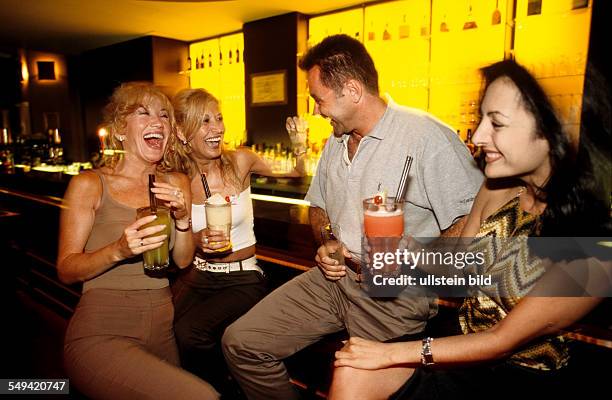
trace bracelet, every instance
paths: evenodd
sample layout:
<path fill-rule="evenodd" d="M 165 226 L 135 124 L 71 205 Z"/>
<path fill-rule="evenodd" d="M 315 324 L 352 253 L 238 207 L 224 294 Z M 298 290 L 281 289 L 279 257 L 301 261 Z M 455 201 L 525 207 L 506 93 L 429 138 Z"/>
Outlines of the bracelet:
<path fill-rule="evenodd" d="M 304 150 L 300 152 L 295 152 L 295 151 L 293 152 L 294 156 L 298 157 L 299 156 L 306 154 L 307 152 L 308 151 Z"/>
<path fill-rule="evenodd" d="M 188 221 L 188 225 L 187 227 L 183 229 L 184 228 L 179 228 L 177 224 L 175 222 L 175 229 L 180 232 L 187 232 L 191 230 L 192 226 L 192 221 L 190 217 Z"/>
<path fill-rule="evenodd" d="M 429 366 L 436 364 L 434 363 L 431 347 L 431 343 L 432 343 L 434 339 L 430 337 L 422 338 L 421 364 L 426 367 Z"/>

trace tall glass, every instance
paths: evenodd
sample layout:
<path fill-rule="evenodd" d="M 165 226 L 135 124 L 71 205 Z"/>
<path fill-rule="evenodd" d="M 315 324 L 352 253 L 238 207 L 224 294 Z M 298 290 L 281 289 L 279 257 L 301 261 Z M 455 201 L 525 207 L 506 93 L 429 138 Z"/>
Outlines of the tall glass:
<path fill-rule="evenodd" d="M 404 221 L 403 202 L 396 202 L 395 197 L 387 197 L 385 201 L 377 203 L 376 198 L 370 198 L 363 200 L 364 224 L 365 235 L 368 237 L 402 237 L 404 230 Z"/>
<path fill-rule="evenodd" d="M 171 232 L 171 228 L 170 210 L 166 207 L 157 205 L 155 214 L 150 207 L 144 207 L 137 209 L 137 218 L 141 218 L 152 215 L 157 215 L 157 218 L 153 221 L 143 226 L 142 229 L 147 228 L 152 226 L 165 225 L 165 229 L 147 237 L 154 236 L 158 236 L 164 234 L 168 235 L 167 236 L 161 247 L 154 249 L 145 251 L 143 254 L 143 261 L 145 270 L 158 271 L 167 268 L 169 265 L 169 240 Z"/>
<path fill-rule="evenodd" d="M 207 226 L 209 230 L 221 231 L 226 236 L 229 243 L 223 247 L 215 250 L 215 252 L 225 252 L 231 250 L 232 246 L 230 237 L 232 220 L 231 213 L 231 203 L 227 202 L 220 204 L 209 203 L 208 198 L 205 202 L 205 211 Z M 215 244 L 219 242 L 211 242 L 211 244 Z"/>
<path fill-rule="evenodd" d="M 328 256 L 333 259 L 337 261 L 339 265 L 345 265 L 345 260 L 343 252 L 343 244 L 341 240 L 339 225 L 330 223 L 321 228 L 321 235 L 322 243 L 326 248 L 328 252 Z"/>
<path fill-rule="evenodd" d="M 399 202 L 393 197 L 387 197 L 384 201 L 379 196 L 363 200 L 364 224 L 364 243 L 369 256 L 368 268 L 362 269 L 365 273 L 374 275 L 379 274 L 386 276 L 397 276 L 400 272 L 400 266 L 395 263 L 388 264 L 386 262 L 382 268 L 377 269 L 371 264 L 372 256 L 378 253 L 395 253 L 398 248 L 400 240 L 404 232 L 404 219 L 403 202 Z"/>

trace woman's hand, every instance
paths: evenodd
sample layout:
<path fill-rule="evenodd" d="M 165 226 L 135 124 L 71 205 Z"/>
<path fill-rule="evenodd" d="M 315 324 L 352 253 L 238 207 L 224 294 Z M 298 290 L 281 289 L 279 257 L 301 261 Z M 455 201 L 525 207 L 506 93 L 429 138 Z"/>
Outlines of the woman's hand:
<path fill-rule="evenodd" d="M 202 249 L 206 253 L 214 253 L 221 249 L 229 246 L 230 244 L 229 238 L 225 236 L 223 231 L 213 230 L 206 228 L 196 234 L 200 236 L 197 239 L 198 247 Z"/>
<path fill-rule="evenodd" d="M 296 116 L 292 117 L 288 117 L 286 120 L 286 129 L 290 138 L 294 152 L 298 155 L 306 150 L 306 144 L 308 136 L 308 121 L 301 117 Z"/>
<path fill-rule="evenodd" d="M 334 367 L 339 367 L 346 366 L 355 368 L 372 370 L 386 368 L 395 365 L 392 359 L 393 352 L 400 352 L 402 343 L 384 343 L 372 341 L 356 337 L 351 337 L 345 344 L 343 348 L 335 353 L 336 359 L 334 363 Z"/>
<path fill-rule="evenodd" d="M 165 205 L 172 210 L 172 216 L 177 221 L 183 221 L 188 225 L 189 214 L 183 192 L 180 188 L 164 182 L 154 182 L 155 187 L 150 190 L 155 193 L 155 197 L 161 200 L 165 201 Z"/>
<path fill-rule="evenodd" d="M 154 236 L 153 235 L 160 232 L 165 228 L 165 225 L 157 225 L 148 227 L 141 229 L 140 228 L 153 221 L 158 217 L 154 215 L 150 215 L 139 219 L 125 229 L 122 236 L 118 241 L 119 249 L 122 259 L 126 259 L 136 255 L 141 254 L 146 251 L 158 248 L 162 246 L 163 242 L 168 236 L 165 234 Z"/>

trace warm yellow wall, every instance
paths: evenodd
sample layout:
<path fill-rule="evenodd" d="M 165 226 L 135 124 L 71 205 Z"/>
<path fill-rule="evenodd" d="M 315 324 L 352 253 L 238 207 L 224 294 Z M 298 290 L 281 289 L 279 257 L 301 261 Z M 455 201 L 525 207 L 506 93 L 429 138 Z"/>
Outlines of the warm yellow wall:
<path fill-rule="evenodd" d="M 511 56 L 511 43 L 513 2 L 508 0 L 402 0 L 382 3 L 357 9 L 311 18 L 309 24 L 309 46 L 313 46 L 329 34 L 344 33 L 360 38 L 372 56 L 379 72 L 381 94 L 388 94 L 398 103 L 427 110 L 461 132 L 464 140 L 468 129 L 475 129 L 479 120 L 478 103 L 481 87 L 479 68 Z M 582 88 L 590 27 L 591 8 L 572 10 L 573 0 L 542 1 L 542 15 L 527 16 L 527 0 L 517 0 L 514 51 L 515 58 L 534 72 L 550 96 L 569 129 L 577 134 Z M 319 119 L 314 119 L 315 130 L 311 128 L 310 141 L 324 141 L 332 128 Z"/>
<path fill-rule="evenodd" d="M 224 141 L 229 148 L 243 144 L 246 140 L 244 59 L 244 42 L 242 33 L 238 33 L 191 44 L 189 52 L 192 60 L 190 74 L 190 88 L 205 88 L 219 99 L 224 117 L 226 131 Z M 199 65 L 203 58 L 205 67 L 196 69 L 196 59 Z"/>
<path fill-rule="evenodd" d="M 542 1 L 541 15 L 527 15 L 527 0 L 518 0 L 514 51 L 516 59 L 532 72 L 547 92 L 556 107 L 563 122 L 573 138 L 577 143 L 583 90 L 585 66 L 587 57 L 591 17 L 591 7 L 572 10 L 573 0 Z"/>

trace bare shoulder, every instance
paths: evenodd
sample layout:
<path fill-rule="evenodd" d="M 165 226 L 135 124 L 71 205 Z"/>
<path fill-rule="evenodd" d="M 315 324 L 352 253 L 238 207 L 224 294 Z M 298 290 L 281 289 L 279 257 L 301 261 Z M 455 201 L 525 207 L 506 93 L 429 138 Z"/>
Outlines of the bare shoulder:
<path fill-rule="evenodd" d="M 244 182 L 248 176 L 249 177 L 252 172 L 253 167 L 259 158 L 259 156 L 251 150 L 245 147 L 240 147 L 230 153 L 233 158 L 239 174 L 240 181 Z"/>
<path fill-rule="evenodd" d="M 241 147 L 236 149 L 237 150 L 231 152 L 234 157 L 236 162 L 241 166 L 241 164 L 248 165 L 252 165 L 253 161 L 259 158 L 259 156 L 251 150 L 245 147 Z"/>
<path fill-rule="evenodd" d="M 102 194 L 102 183 L 98 174 L 92 171 L 84 171 L 73 177 L 70 181 L 64 197 L 64 201 L 73 205 L 78 204 L 85 206 L 93 206 L 97 207 Z"/>
<path fill-rule="evenodd" d="M 86 170 L 75 176 L 70 180 L 68 190 L 74 191 L 101 192 L 102 190 L 102 186 L 100 178 L 96 173 L 90 170 Z"/>

